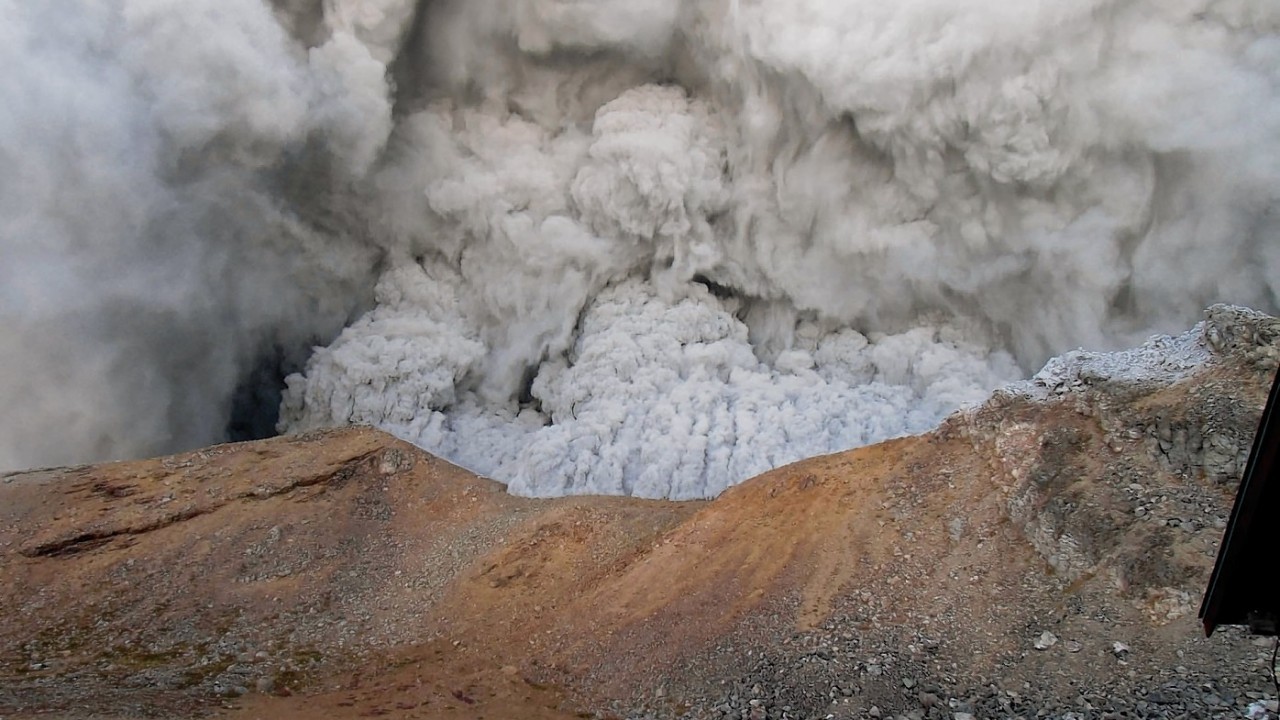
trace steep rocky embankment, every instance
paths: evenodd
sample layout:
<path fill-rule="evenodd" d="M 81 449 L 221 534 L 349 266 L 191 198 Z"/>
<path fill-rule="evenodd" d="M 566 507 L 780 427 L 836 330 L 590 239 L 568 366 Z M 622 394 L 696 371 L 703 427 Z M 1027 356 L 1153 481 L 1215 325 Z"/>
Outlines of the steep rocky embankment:
<path fill-rule="evenodd" d="M 0 717 L 119 717 L 223 714 L 234 717 L 409 717 L 566 718 L 586 715 L 765 718 L 908 716 L 1235 717 L 1267 700 L 1266 650 L 1234 630 L 1203 639 L 1194 616 L 1280 351 L 1280 323 L 1257 313 L 1212 308 L 1199 336 L 1120 361 L 1079 356 L 950 419 L 933 433 L 797 463 L 739 485 L 712 502 L 671 503 L 595 497 L 527 500 L 374 430 L 339 430 L 215 448 L 156 460 L 15 474 L 0 485 Z"/>

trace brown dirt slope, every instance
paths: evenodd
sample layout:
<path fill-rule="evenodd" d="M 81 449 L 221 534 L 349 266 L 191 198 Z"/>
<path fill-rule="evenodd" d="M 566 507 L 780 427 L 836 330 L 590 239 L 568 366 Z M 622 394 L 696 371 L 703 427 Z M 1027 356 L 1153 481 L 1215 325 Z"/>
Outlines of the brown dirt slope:
<path fill-rule="evenodd" d="M 1234 491 L 1231 472 L 1243 462 L 1277 356 L 1273 322 L 1232 317 L 1208 367 L 1171 387 L 1082 382 L 1045 401 L 1004 393 L 977 410 L 957 414 L 934 433 L 806 461 L 763 475 L 703 504 L 608 498 L 525 499 L 372 429 L 349 429 L 214 448 L 162 459 L 8 475 L 0 491 L 0 717 L 127 717 L 222 714 L 238 717 L 417 717 L 556 718 L 648 714 L 658 717 L 855 717 L 872 710 L 934 716 L 982 703 L 1012 717 L 1027 700 L 1099 707 L 1121 695 L 1158 691 L 1169 678 L 1189 677 L 1238 704 L 1260 685 L 1261 651 L 1233 632 L 1202 640 L 1194 614 Z"/>

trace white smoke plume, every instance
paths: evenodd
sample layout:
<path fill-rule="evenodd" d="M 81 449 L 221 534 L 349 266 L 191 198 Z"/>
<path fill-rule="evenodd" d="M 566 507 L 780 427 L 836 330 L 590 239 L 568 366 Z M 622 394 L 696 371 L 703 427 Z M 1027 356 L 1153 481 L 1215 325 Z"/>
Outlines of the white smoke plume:
<path fill-rule="evenodd" d="M 1111 348 L 1191 324 L 1208 303 L 1223 301 L 1275 311 L 1280 280 L 1280 6 L 1266 0 L 1107 1 L 839 0 L 275 0 L 272 9 L 252 1 L 115 0 L 79 14 L 0 0 L 9 17 L 0 113 L 0 322 L 2 466 L 146 453 L 218 439 L 237 385 L 266 346 L 294 353 L 310 339 L 331 339 L 379 276 L 374 307 L 289 378 L 281 409 L 281 429 L 370 422 L 530 494 L 601 492 L 700 498 L 784 461 L 926 429 L 947 413 L 1072 347 Z"/>

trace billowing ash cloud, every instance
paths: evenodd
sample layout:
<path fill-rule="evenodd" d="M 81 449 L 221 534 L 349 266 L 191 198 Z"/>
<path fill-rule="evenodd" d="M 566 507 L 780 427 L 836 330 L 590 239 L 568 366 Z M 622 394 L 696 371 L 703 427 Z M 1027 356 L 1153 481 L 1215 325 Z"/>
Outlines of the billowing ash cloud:
<path fill-rule="evenodd" d="M 258 356 L 304 349 L 312 337 L 333 337 L 359 303 L 375 260 L 344 193 L 372 166 L 392 126 L 385 67 L 347 34 L 308 51 L 290 39 L 268 9 L 255 0 L 52 2 L 0 1 L 0 211 L 0 468 L 136 456 L 222 440 L 236 387 Z"/>
<path fill-rule="evenodd" d="M 283 395 L 281 430 L 370 422 L 531 494 L 602 492 L 695 498 L 792 459 L 920 430 L 1066 348 L 1127 345 L 1153 331 L 1186 327 L 1215 300 L 1275 310 L 1280 272 L 1280 7 L 1264 0 L 1163 2 L 1036 1 L 660 0 L 278 0 L 269 8 L 249 0 L 117 0 L 77 13 L 1 0 L 7 18 L 0 102 L 0 322 L 1 467 L 149 453 L 218 440 L 253 368 L 300 366 Z"/>

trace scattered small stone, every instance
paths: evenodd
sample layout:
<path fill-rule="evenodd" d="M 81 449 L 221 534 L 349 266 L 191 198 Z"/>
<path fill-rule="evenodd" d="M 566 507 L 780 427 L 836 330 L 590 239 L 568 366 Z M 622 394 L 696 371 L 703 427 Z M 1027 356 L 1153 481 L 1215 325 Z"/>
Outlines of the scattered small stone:
<path fill-rule="evenodd" d="M 1276 701 L 1255 701 L 1247 707 L 1245 715 L 1249 720 L 1271 720 L 1277 710 L 1277 705 Z"/>
<path fill-rule="evenodd" d="M 1171 704 L 1175 701 L 1171 696 L 1159 690 L 1155 690 L 1146 694 L 1146 700 L 1151 703 L 1158 704 Z"/>
<path fill-rule="evenodd" d="M 1044 631 L 1037 640 L 1034 645 L 1035 649 L 1040 650 L 1045 650 L 1057 644 L 1058 638 L 1052 633 L 1048 631 Z"/>
<path fill-rule="evenodd" d="M 223 685 L 219 683 L 215 683 L 213 687 L 215 694 L 225 697 L 240 697 L 248 692 L 247 688 L 237 685 Z"/>

